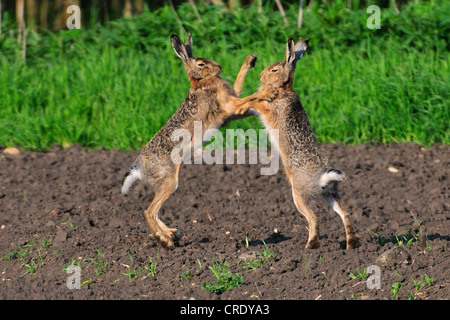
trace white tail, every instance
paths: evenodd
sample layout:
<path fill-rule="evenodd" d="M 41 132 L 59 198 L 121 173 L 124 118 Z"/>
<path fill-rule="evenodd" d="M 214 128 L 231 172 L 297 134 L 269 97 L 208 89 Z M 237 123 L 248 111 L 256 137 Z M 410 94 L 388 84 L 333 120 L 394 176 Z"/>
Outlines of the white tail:
<path fill-rule="evenodd" d="M 346 177 L 345 173 L 339 170 L 335 169 L 327 169 L 322 175 L 320 179 L 320 185 L 322 189 L 326 189 L 333 182 L 338 182 L 344 180 Z"/>
<path fill-rule="evenodd" d="M 138 168 L 136 164 L 133 164 L 124 176 L 122 180 L 122 186 L 121 191 L 123 195 L 127 195 L 129 190 L 133 184 L 136 180 L 141 180 L 142 178 L 142 173 L 140 169 Z"/>

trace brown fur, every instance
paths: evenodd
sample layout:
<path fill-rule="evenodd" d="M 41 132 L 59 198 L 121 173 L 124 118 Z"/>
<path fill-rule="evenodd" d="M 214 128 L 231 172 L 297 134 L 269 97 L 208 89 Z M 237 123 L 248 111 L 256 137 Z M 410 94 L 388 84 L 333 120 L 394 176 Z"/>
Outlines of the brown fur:
<path fill-rule="evenodd" d="M 269 89 L 242 99 L 238 98 L 238 96 L 228 83 L 219 77 L 221 66 L 217 63 L 209 59 L 192 57 L 192 39 L 190 33 L 185 45 L 177 36 L 173 34 L 171 38 L 172 45 L 177 55 L 183 60 L 186 73 L 191 84 L 188 94 L 180 107 L 164 126 L 155 135 L 142 150 L 132 167 L 139 172 L 139 177 L 155 188 L 155 196 L 149 207 L 145 212 L 145 218 L 157 241 L 167 248 L 174 249 L 174 242 L 180 239 L 183 234 L 174 228 L 168 228 L 158 217 L 159 210 L 164 203 L 176 189 L 178 185 L 178 174 L 180 166 L 172 161 L 171 154 L 175 146 L 180 142 L 170 140 L 173 132 L 178 129 L 187 129 L 194 138 L 194 121 L 201 121 L 203 133 L 208 129 L 220 127 L 223 123 L 237 114 L 241 114 L 248 110 L 248 105 L 252 101 L 272 100 L 276 94 L 276 90 Z M 246 74 L 256 60 L 256 56 L 250 55 L 245 61 L 238 76 L 235 86 L 236 91 L 240 92 Z M 124 183 L 129 175 L 130 171 L 124 176 Z M 191 139 L 191 149 L 195 142 Z"/>
<path fill-rule="evenodd" d="M 270 87 L 278 89 L 278 97 L 273 102 L 253 102 L 252 106 L 258 111 L 263 122 L 268 129 L 278 129 L 279 138 L 278 149 L 284 165 L 286 174 L 291 185 L 294 201 L 297 208 L 307 219 L 309 226 L 309 236 L 306 248 L 319 248 L 319 230 L 318 219 L 307 203 L 314 196 L 321 194 L 340 216 L 344 224 L 347 238 L 347 249 L 359 247 L 359 241 L 354 231 L 346 211 L 342 209 L 338 194 L 338 180 L 332 180 L 325 188 L 321 184 L 321 177 L 330 170 L 336 172 L 343 178 L 344 174 L 340 170 L 335 170 L 325 154 L 321 150 L 317 142 L 304 109 L 297 94 L 292 89 L 293 77 L 297 60 L 301 58 L 302 53 L 307 48 L 308 40 L 301 40 L 294 46 L 294 40 L 290 39 L 286 47 L 285 61 L 281 61 L 271 65 L 261 72 L 260 77 L 263 85 L 260 89 L 263 93 Z"/>

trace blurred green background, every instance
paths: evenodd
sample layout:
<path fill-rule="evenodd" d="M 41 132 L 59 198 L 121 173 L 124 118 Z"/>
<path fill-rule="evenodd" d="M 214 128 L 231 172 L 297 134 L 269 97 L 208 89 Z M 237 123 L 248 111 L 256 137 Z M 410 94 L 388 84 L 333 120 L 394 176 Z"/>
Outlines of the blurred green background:
<path fill-rule="evenodd" d="M 86 147 L 129 150 L 141 148 L 166 122 L 181 104 L 190 86 L 181 61 L 173 51 L 169 38 L 173 32 L 185 40 L 187 31 L 193 33 L 194 55 L 215 60 L 222 65 L 222 77 L 232 83 L 247 55 L 254 52 L 258 57 L 257 66 L 248 73 L 242 96 L 255 92 L 260 85 L 258 74 L 268 65 L 283 59 L 287 38 L 310 37 L 310 47 L 297 67 L 294 89 L 300 96 L 318 140 L 322 142 L 364 143 L 374 141 L 382 143 L 412 141 L 425 145 L 436 143 L 449 144 L 449 109 L 450 74 L 449 65 L 450 1 L 443 0 L 385 1 L 280 1 L 285 17 L 275 1 L 131 1 L 92 1 L 0 0 L 1 9 L 0 52 L 0 144 L 45 152 L 54 142 L 66 146 L 76 143 Z M 78 4 L 81 10 L 82 28 L 70 30 L 65 25 L 68 15 L 65 10 L 69 4 Z M 373 4 L 380 6 L 381 29 L 367 28 L 367 7 Z M 256 116 L 230 123 L 226 128 L 263 128 Z M 298 24 L 301 3 L 303 8 L 301 29 Z"/>

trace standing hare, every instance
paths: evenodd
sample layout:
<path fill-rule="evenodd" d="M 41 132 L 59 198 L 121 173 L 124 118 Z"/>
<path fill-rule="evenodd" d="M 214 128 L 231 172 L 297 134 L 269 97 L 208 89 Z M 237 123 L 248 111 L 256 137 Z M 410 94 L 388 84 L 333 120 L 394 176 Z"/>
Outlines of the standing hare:
<path fill-rule="evenodd" d="M 345 174 L 341 171 L 333 168 L 327 157 L 320 149 L 315 137 L 304 109 L 297 94 L 292 89 L 294 74 L 296 63 L 302 56 L 307 47 L 309 40 L 299 39 L 296 45 L 291 37 L 287 44 L 285 54 L 285 61 L 281 61 L 269 66 L 261 72 L 260 77 L 262 83 L 261 92 L 266 92 L 270 86 L 279 90 L 276 99 L 270 103 L 264 102 L 253 102 L 252 106 L 260 115 L 262 121 L 267 129 L 278 129 L 278 139 L 271 136 L 271 142 L 275 143 L 283 161 L 286 174 L 292 188 L 294 202 L 297 208 L 307 219 L 309 226 L 309 237 L 305 248 L 316 248 L 320 246 L 318 238 L 319 234 L 318 218 L 310 208 L 308 202 L 314 196 L 321 194 L 333 209 L 342 219 L 345 229 L 347 241 L 347 249 L 359 247 L 359 240 L 354 231 L 347 212 L 342 208 L 338 194 L 338 182 L 345 179 Z"/>
<path fill-rule="evenodd" d="M 190 133 L 190 137 L 194 137 L 194 121 L 201 121 L 202 127 L 202 135 L 206 130 L 219 127 L 236 113 L 243 114 L 239 110 L 243 108 L 248 109 L 248 104 L 252 101 L 272 100 L 276 94 L 276 90 L 271 89 L 267 92 L 256 93 L 243 99 L 238 98 L 236 93 L 227 82 L 219 77 L 221 66 L 217 63 L 211 60 L 203 58 L 193 58 L 192 53 L 192 39 L 190 33 L 185 45 L 176 35 L 171 35 L 171 43 L 177 55 L 182 59 L 191 87 L 181 106 L 162 128 L 154 136 L 141 151 L 139 155 L 122 180 L 122 193 L 126 195 L 133 183 L 137 180 L 142 180 L 155 188 L 155 193 L 153 201 L 145 212 L 145 219 L 157 241 L 170 250 L 174 248 L 174 241 L 178 241 L 183 235 L 178 229 L 167 227 L 158 217 L 159 210 L 164 203 L 178 187 L 178 176 L 180 165 L 173 161 L 172 154 L 179 142 L 173 140 L 173 135 L 176 130 L 183 129 Z M 254 66 L 256 56 L 250 55 L 245 61 L 236 80 L 235 89 L 240 93 L 245 76 L 249 69 Z M 193 138 L 188 146 L 195 149 Z"/>

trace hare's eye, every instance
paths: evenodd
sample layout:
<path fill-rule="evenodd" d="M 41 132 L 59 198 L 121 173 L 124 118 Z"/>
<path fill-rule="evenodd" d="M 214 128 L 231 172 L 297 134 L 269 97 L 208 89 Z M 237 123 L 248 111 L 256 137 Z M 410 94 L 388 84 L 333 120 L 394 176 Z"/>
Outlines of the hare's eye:
<path fill-rule="evenodd" d="M 277 69 L 272 69 L 271 72 L 277 72 L 279 70 Z"/>
<path fill-rule="evenodd" d="M 200 67 L 202 67 L 206 65 L 203 63 L 200 63 L 196 64 Z"/>

